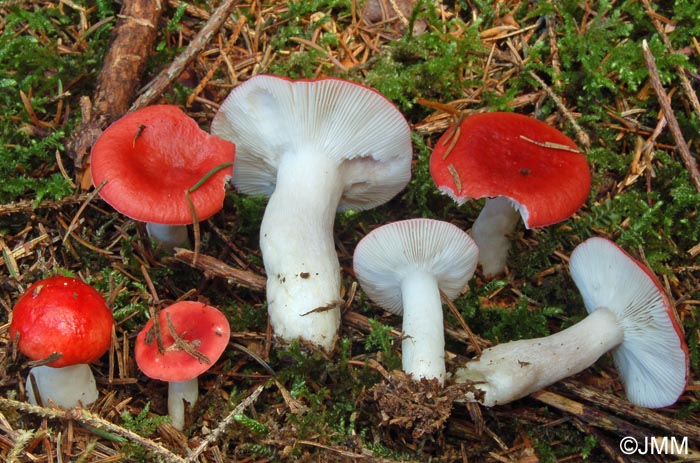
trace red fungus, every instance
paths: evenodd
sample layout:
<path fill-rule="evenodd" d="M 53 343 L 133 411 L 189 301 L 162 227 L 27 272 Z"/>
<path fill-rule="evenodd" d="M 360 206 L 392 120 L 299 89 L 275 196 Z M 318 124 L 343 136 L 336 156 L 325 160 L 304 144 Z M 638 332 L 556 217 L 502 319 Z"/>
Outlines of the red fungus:
<path fill-rule="evenodd" d="M 43 366 L 32 369 L 27 380 L 27 390 L 31 402 L 38 403 L 31 382 L 33 376 L 43 403 L 51 400 L 61 407 L 68 408 L 81 404 L 86 405 L 97 399 L 97 391 L 94 378 L 87 364 L 98 360 L 109 347 L 114 322 L 112 314 L 101 294 L 91 286 L 75 278 L 55 276 L 37 282 L 30 286 L 14 307 L 9 331 L 11 339 L 17 340 L 19 350 L 33 360 L 56 359 Z M 85 384 L 81 385 L 78 377 L 84 378 Z"/>
<path fill-rule="evenodd" d="M 514 229 L 519 212 L 527 228 L 546 226 L 565 220 L 581 207 L 590 192 L 591 176 L 587 161 L 574 142 L 556 129 L 534 118 L 514 113 L 493 112 L 469 116 L 445 133 L 436 144 L 430 160 L 430 171 L 437 187 L 461 205 L 469 199 L 488 198 L 484 209 L 473 225 L 472 234 L 480 249 L 480 259 L 485 275 L 503 272 L 510 243 L 506 235 Z"/>
<path fill-rule="evenodd" d="M 91 172 L 94 184 L 101 187 L 99 192 L 102 198 L 119 212 L 135 220 L 164 226 L 166 233 L 170 231 L 170 226 L 182 226 L 193 222 L 192 206 L 198 220 L 209 218 L 222 208 L 225 194 L 225 185 L 232 175 L 235 152 L 235 144 L 203 131 L 195 121 L 174 105 L 154 105 L 127 114 L 109 126 L 97 140 L 91 151 Z M 171 239 L 166 237 L 153 237 L 167 245 Z M 185 192 L 191 189 L 189 201 Z M 154 231 L 151 224 L 149 234 Z"/>
<path fill-rule="evenodd" d="M 198 398 L 198 376 L 206 371 L 217 361 L 224 351 L 230 339 L 230 328 L 226 317 L 217 309 L 202 303 L 181 301 L 157 312 L 163 351 L 159 351 L 153 320 L 149 320 L 137 336 L 134 354 L 138 366 L 148 377 L 169 382 L 168 407 L 174 428 L 182 430 L 184 426 L 185 407 L 183 401 L 187 401 L 192 407 Z"/>

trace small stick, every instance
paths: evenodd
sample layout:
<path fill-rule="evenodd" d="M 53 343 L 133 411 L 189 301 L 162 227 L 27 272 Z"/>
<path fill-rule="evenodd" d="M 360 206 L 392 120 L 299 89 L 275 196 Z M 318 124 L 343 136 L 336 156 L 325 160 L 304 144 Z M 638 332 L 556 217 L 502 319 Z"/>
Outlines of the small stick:
<path fill-rule="evenodd" d="M 234 268 L 215 258 L 207 255 L 200 254 L 195 262 L 194 257 L 194 253 L 190 250 L 179 248 L 175 248 L 174 258 L 200 269 L 204 271 L 205 275 L 212 276 L 222 277 L 227 279 L 234 283 L 255 291 L 264 291 L 266 286 L 266 278 L 251 272 Z"/>
<path fill-rule="evenodd" d="M 181 75 L 186 66 L 192 62 L 200 51 L 209 41 L 215 32 L 219 30 L 228 18 L 231 11 L 236 4 L 238 0 L 226 0 L 212 13 L 210 18 L 206 24 L 196 35 L 181 54 L 173 60 L 169 67 L 164 70 L 143 89 L 141 94 L 131 106 L 130 111 L 137 110 L 150 104 L 174 81 Z"/>
<path fill-rule="evenodd" d="M 166 313 L 166 318 L 168 329 L 173 339 L 173 343 L 165 349 L 168 351 L 183 351 L 195 358 L 202 363 L 211 364 L 211 360 L 197 349 L 202 342 L 198 339 L 189 342 L 182 338 L 177 332 L 174 326 L 169 313 Z"/>
<path fill-rule="evenodd" d="M 478 356 L 481 356 L 482 350 L 478 343 L 476 338 L 474 334 L 464 319 L 459 311 L 453 303 L 446 295 L 441 289 L 440 291 L 440 295 L 443 300 L 446 304 L 450 310 L 455 316 L 464 330 L 467 334 Z"/>
<path fill-rule="evenodd" d="M 89 194 L 85 200 L 81 205 L 69 225 L 65 235 L 63 239 L 63 244 L 71 236 L 73 232 L 76 227 L 82 213 L 90 202 L 98 195 L 99 191 L 103 188 L 107 181 L 106 178 Z"/>
<path fill-rule="evenodd" d="M 189 453 L 187 459 L 181 461 L 190 462 L 196 462 L 199 456 L 213 443 L 218 439 L 223 432 L 227 430 L 230 424 L 235 420 L 235 416 L 241 414 L 245 409 L 254 404 L 264 387 L 264 385 L 260 385 L 245 399 L 233 409 L 203 441 L 196 449 Z"/>
<path fill-rule="evenodd" d="M 685 73 L 685 70 L 679 65 L 674 65 L 680 79 L 683 92 L 688 100 L 696 115 L 700 118 L 700 101 Z M 672 46 L 672 44 L 661 23 L 649 0 L 643 0 L 647 15 L 649 16 L 664 44 L 669 51 L 673 53 L 675 52 Z"/>
<path fill-rule="evenodd" d="M 642 40 L 642 50 L 651 81 L 651 85 L 656 93 L 662 111 L 667 123 L 673 137 L 684 164 L 690 174 L 690 178 L 697 191 L 700 191 L 700 172 L 698 172 L 698 164 L 691 154 L 680 127 L 671 107 L 671 101 L 662 84 L 659 76 L 659 72 L 656 67 L 656 61 L 652 53 L 646 40 Z"/>
<path fill-rule="evenodd" d="M 618 414 L 623 414 L 648 425 L 662 429 L 668 433 L 679 436 L 690 436 L 695 442 L 700 442 L 700 427 L 684 420 L 676 419 L 661 414 L 653 410 L 636 406 L 625 400 L 609 393 L 591 388 L 578 381 L 567 379 L 558 383 L 562 386 L 570 393 L 584 400 L 589 401 L 597 405 L 610 410 Z"/>
<path fill-rule="evenodd" d="M 55 408 L 48 408 L 28 403 L 2 397 L 0 397 L 0 406 L 9 408 L 17 411 L 31 414 L 47 418 L 56 419 L 73 420 L 82 424 L 105 430 L 139 444 L 145 448 L 157 454 L 167 462 L 172 463 L 186 463 L 189 461 L 180 457 L 161 445 L 154 441 L 143 437 L 134 432 L 119 426 L 104 419 L 96 415 L 85 409 L 78 408 L 74 408 L 66 410 Z"/>
<path fill-rule="evenodd" d="M 622 419 L 606 413 L 598 409 L 581 403 L 547 390 L 543 390 L 530 394 L 531 397 L 550 406 L 575 416 L 592 426 L 611 431 L 621 436 L 630 436 L 642 441 L 647 436 L 652 435 L 650 431 L 646 429 L 640 428 Z"/>
<path fill-rule="evenodd" d="M 547 94 L 554 102 L 564 116 L 574 128 L 577 139 L 581 145 L 583 145 L 586 149 L 590 147 L 590 138 L 583 130 L 570 112 L 566 107 L 563 102 L 546 83 L 534 72 L 530 71 L 529 74 L 543 88 Z"/>
<path fill-rule="evenodd" d="M 84 194 L 71 195 L 58 200 L 51 200 L 45 199 L 37 203 L 33 200 L 21 200 L 6 204 L 0 204 L 0 216 L 2 216 L 23 213 L 27 214 L 33 212 L 37 209 L 45 208 L 54 209 L 58 209 L 67 205 L 71 205 L 84 202 L 90 197 L 90 193 L 82 193 Z"/>

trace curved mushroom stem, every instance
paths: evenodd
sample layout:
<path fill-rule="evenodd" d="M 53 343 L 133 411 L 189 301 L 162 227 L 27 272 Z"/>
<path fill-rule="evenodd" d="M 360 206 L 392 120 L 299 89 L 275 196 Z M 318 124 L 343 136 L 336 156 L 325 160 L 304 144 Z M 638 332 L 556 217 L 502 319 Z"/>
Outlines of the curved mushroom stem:
<path fill-rule="evenodd" d="M 512 201 L 504 197 L 496 197 L 494 198 L 487 198 L 484 206 L 474 223 L 470 233 L 479 248 L 479 262 L 482 267 L 483 275 L 492 276 L 504 272 L 511 244 L 509 235 L 513 232 L 521 214 L 514 207 Z"/>
<path fill-rule="evenodd" d="M 267 205 L 261 225 L 260 243 L 267 276 L 267 302 L 271 325 L 276 334 L 286 340 L 300 339 L 309 341 L 327 350 L 332 349 L 340 322 L 340 270 L 333 237 L 333 226 L 336 212 L 342 192 L 342 184 L 337 164 L 324 156 L 315 156 L 311 153 L 296 152 L 284 154 L 279 162 L 276 187 Z"/>
<path fill-rule="evenodd" d="M 41 401 L 41 405 L 48 407 L 51 401 L 61 408 L 66 409 L 82 406 L 87 407 L 98 399 L 98 392 L 95 379 L 89 365 L 85 364 L 77 364 L 77 365 L 55 368 L 47 366 L 40 366 L 30 369 L 26 382 L 26 389 L 29 402 L 36 405 L 39 401 L 35 394 L 31 379 L 33 377 L 37 387 Z"/>
<path fill-rule="evenodd" d="M 401 283 L 403 306 L 403 331 L 405 337 L 402 342 L 402 369 L 415 378 L 438 379 L 439 383 L 443 384 L 445 376 L 445 349 L 442 304 L 438 284 L 433 275 L 422 271 L 415 271 L 404 277 Z"/>
<path fill-rule="evenodd" d="M 169 225 L 153 223 L 147 223 L 146 227 L 149 237 L 159 244 L 163 248 L 167 250 L 171 250 L 176 247 L 189 247 L 190 244 L 188 235 L 187 226 L 183 225 Z"/>
<path fill-rule="evenodd" d="M 172 426 L 179 430 L 183 430 L 185 422 L 186 411 L 186 407 L 192 409 L 198 398 L 198 378 L 196 377 L 190 380 L 179 382 L 168 382 L 168 412 L 171 418 Z"/>
<path fill-rule="evenodd" d="M 560 332 L 546 337 L 508 342 L 484 350 L 478 360 L 467 363 L 465 367 L 455 372 L 455 381 L 459 383 L 474 382 L 475 387 L 484 392 L 483 398 L 467 397 L 473 401 L 477 401 L 487 406 L 501 405 L 523 397 L 588 368 L 601 356 L 622 343 L 624 336 L 623 330 L 615 315 L 608 308 L 598 308 L 580 322 Z"/>

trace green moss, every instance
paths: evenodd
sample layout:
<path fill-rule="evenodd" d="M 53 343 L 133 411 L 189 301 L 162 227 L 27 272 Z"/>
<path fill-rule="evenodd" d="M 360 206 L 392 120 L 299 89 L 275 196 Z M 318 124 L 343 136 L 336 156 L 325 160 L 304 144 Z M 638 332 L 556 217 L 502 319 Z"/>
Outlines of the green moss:
<path fill-rule="evenodd" d="M 425 110 L 416 106 L 416 99 L 420 97 L 437 101 L 446 102 L 463 96 L 461 89 L 470 82 L 465 82 L 465 76 L 470 75 L 467 71 L 477 53 L 484 53 L 476 26 L 468 26 L 457 18 L 443 23 L 433 3 L 420 0 L 414 10 L 413 19 L 421 19 L 427 23 L 427 30 L 419 34 L 406 34 L 400 39 L 389 44 L 387 50 L 379 54 L 365 77 L 365 83 L 375 88 L 397 104 L 410 120 L 416 120 L 427 114 Z"/>
<path fill-rule="evenodd" d="M 63 153 L 66 134 L 65 127 L 53 127 L 53 122 L 59 101 L 68 97 L 70 93 L 80 94 L 83 90 L 77 86 L 91 79 L 77 79 L 77 77 L 95 76 L 109 36 L 109 24 L 104 24 L 92 31 L 91 39 L 86 41 L 87 49 L 81 53 L 61 53 L 56 46 L 60 41 L 67 41 L 62 28 L 79 20 L 72 9 L 47 8 L 23 9 L 8 6 L 0 38 L 0 104 L 3 108 L 3 115 L 0 119 L 0 175 L 3 181 L 0 185 L 0 202 L 8 202 L 19 197 L 32 196 L 38 201 L 44 197 L 59 198 L 71 193 L 72 189 L 58 171 L 55 160 L 56 152 Z M 20 98 L 20 91 L 26 96 L 29 106 L 38 119 L 52 125 L 38 127 Z M 75 115 L 66 126 L 71 127 L 75 121 Z"/>

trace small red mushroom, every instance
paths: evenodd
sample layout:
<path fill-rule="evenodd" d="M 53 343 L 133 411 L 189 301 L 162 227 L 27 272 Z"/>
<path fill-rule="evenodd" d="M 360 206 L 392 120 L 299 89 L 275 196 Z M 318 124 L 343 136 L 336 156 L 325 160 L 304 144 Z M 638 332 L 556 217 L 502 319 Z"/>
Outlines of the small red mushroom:
<path fill-rule="evenodd" d="M 89 405 L 97 399 L 98 393 L 94 377 L 88 364 L 97 360 L 105 353 L 110 344 L 114 319 L 102 295 L 91 286 L 77 279 L 61 276 L 55 276 L 37 282 L 30 286 L 14 307 L 9 331 L 11 339 L 16 342 L 20 351 L 34 361 L 54 359 L 43 366 L 32 368 L 29 373 L 26 388 L 30 402 L 48 404 L 50 400 L 62 408 Z M 39 393 L 34 392 L 32 377 Z"/>
<path fill-rule="evenodd" d="M 469 199 L 487 198 L 485 206 L 473 225 L 471 234 L 479 247 L 482 270 L 485 275 L 496 275 L 504 270 L 510 243 L 507 235 L 513 231 L 520 214 L 527 228 L 547 226 L 566 219 L 579 209 L 586 199 L 590 190 L 591 176 L 586 158 L 573 141 L 556 129 L 536 119 L 523 115 L 504 112 L 493 112 L 472 115 L 463 119 L 459 125 L 451 128 L 437 142 L 430 159 L 430 172 L 437 187 L 461 205 Z"/>
<path fill-rule="evenodd" d="M 168 411 L 174 427 L 180 430 L 184 429 L 185 417 L 185 401 L 192 407 L 198 398 L 198 376 L 207 371 L 222 355 L 230 339 L 230 327 L 227 319 L 218 309 L 199 302 L 181 301 L 159 311 L 158 318 L 163 351 L 160 351 L 154 330 L 153 320 L 149 320 L 137 336 L 134 353 L 137 364 L 144 374 L 151 378 L 168 382 Z"/>
<path fill-rule="evenodd" d="M 193 222 L 193 210 L 197 220 L 207 219 L 222 209 L 228 179 L 232 176 L 235 153 L 235 145 L 201 129 L 195 121 L 175 105 L 154 105 L 130 113 L 110 125 L 97 140 L 91 151 L 91 174 L 102 198 L 119 212 L 135 220 L 146 222 L 149 235 L 165 247 L 181 246 L 187 242 L 186 225 Z"/>

